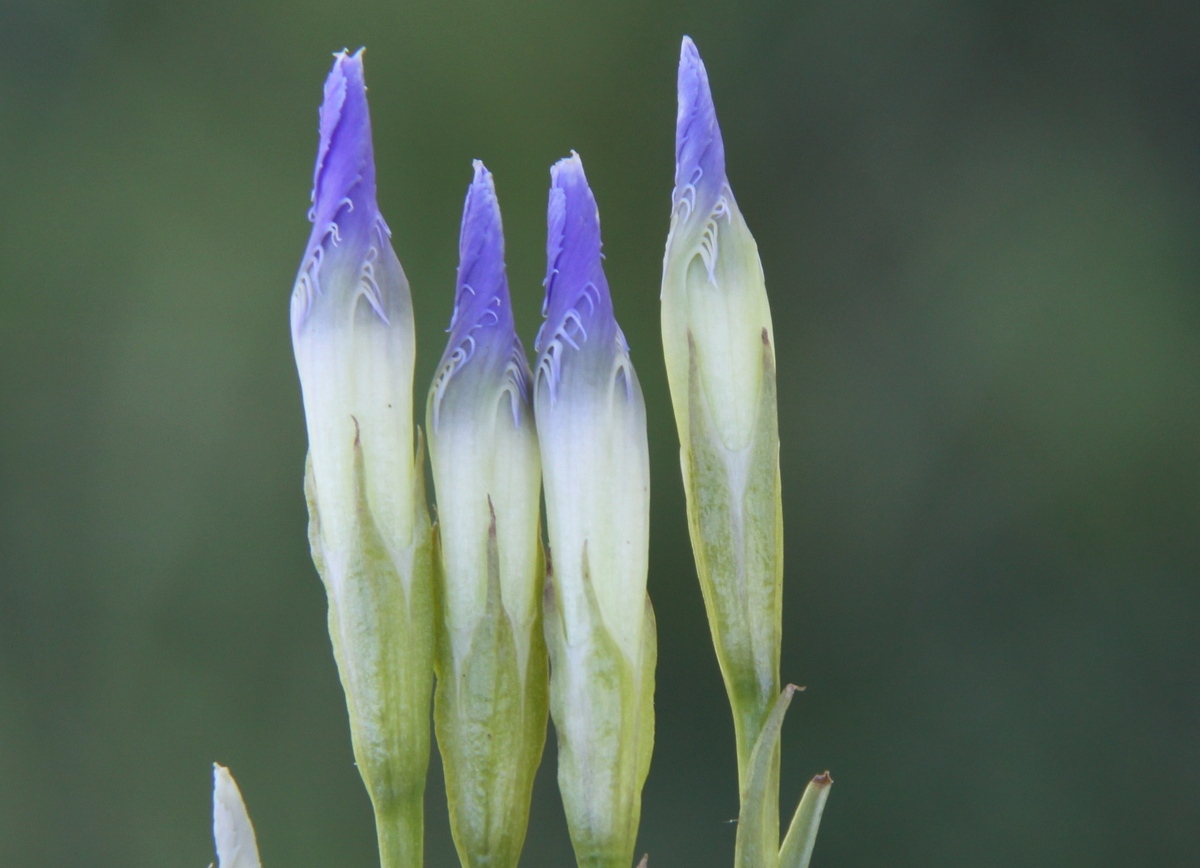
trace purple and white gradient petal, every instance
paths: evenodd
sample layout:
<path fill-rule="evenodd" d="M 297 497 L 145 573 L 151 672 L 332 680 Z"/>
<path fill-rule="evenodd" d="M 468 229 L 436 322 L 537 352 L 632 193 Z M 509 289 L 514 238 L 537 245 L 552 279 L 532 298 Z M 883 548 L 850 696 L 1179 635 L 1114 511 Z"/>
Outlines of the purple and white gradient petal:
<path fill-rule="evenodd" d="M 628 345 L 614 317 L 613 306 L 602 262 L 599 212 L 578 154 L 573 153 L 552 166 L 547 219 L 547 266 L 543 312 L 545 320 L 538 333 L 535 348 L 539 354 L 537 369 L 538 388 L 547 388 L 552 402 L 556 400 L 565 372 L 592 367 L 603 377 L 615 358 L 628 356 Z"/>
<path fill-rule="evenodd" d="M 693 361 L 703 381 L 715 427 L 726 446 L 735 450 L 744 448 L 753 434 L 762 368 L 763 343 L 773 346 L 771 318 L 757 246 L 739 209 L 726 174 L 724 150 L 705 67 L 692 40 L 684 36 L 679 63 L 676 138 L 676 168 L 670 231 L 666 245 L 661 296 L 664 351 L 683 447 L 687 449 L 689 373 Z"/>
<path fill-rule="evenodd" d="M 676 129 L 676 171 L 672 201 L 675 218 L 684 222 L 694 214 L 705 215 L 714 210 L 727 190 L 724 149 L 706 70 L 693 40 L 685 36 L 682 42 L 678 74 L 678 107 Z"/>
<path fill-rule="evenodd" d="M 365 492 L 377 523 L 400 534 L 395 544 L 403 546 L 413 527 L 412 380 L 416 344 L 408 283 L 390 242 L 390 233 L 377 205 L 370 117 L 360 51 L 335 53 L 319 115 L 319 138 L 309 217 L 313 225 L 292 294 L 291 321 L 293 345 L 303 393 L 314 479 L 329 544 L 338 549 L 353 538 L 357 491 L 353 468 L 355 449 L 360 447 L 367 471 Z"/>
<path fill-rule="evenodd" d="M 363 73 L 363 48 L 352 54 L 345 51 L 335 54 L 335 63 L 325 83 L 319 123 L 320 138 L 314 171 L 309 218 L 313 224 L 292 301 L 292 332 L 300 330 L 317 309 L 329 302 L 328 297 L 348 288 L 364 299 L 377 316 L 388 323 L 391 305 L 384 282 L 400 267 L 390 246 L 390 231 L 378 210 L 370 119 Z"/>
<path fill-rule="evenodd" d="M 443 411 L 454 412 L 453 405 L 478 400 L 477 390 L 507 390 L 514 425 L 521 425 L 522 407 L 528 406 L 530 373 L 523 346 L 516 334 L 505 268 L 503 227 L 492 175 L 479 160 L 473 163 L 474 175 L 464 204 L 459 247 L 460 253 L 454 308 L 449 329 L 449 338 L 436 375 L 430 397 L 430 424 L 432 432 L 438 430 Z"/>

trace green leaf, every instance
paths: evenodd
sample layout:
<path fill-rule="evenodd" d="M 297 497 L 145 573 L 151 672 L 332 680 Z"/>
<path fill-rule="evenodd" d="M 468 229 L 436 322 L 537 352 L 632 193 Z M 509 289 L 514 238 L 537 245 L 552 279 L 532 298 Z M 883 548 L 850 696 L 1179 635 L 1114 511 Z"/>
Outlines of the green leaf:
<path fill-rule="evenodd" d="M 777 776 L 779 745 L 782 722 L 793 695 L 799 688 L 789 684 L 778 697 L 763 727 L 751 755 L 746 783 L 742 786 L 735 854 L 735 868 L 776 868 L 778 842 L 777 819 L 773 824 L 770 819 L 778 815 L 778 781 Z"/>
<path fill-rule="evenodd" d="M 779 868 L 808 868 L 815 843 L 816 837 L 824 807 L 833 781 L 828 771 L 813 778 L 806 788 L 793 817 L 779 854 Z"/>

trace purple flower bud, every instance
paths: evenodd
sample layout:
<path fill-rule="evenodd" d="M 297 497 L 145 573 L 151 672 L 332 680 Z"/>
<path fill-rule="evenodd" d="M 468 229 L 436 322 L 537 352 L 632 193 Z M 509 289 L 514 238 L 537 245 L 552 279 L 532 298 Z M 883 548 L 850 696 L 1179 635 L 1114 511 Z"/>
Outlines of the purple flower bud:
<path fill-rule="evenodd" d="M 439 620 L 435 664 L 438 680 L 434 716 L 443 763 L 452 834 L 464 868 L 515 868 L 524 839 L 534 777 L 544 745 L 548 700 L 546 657 L 540 607 L 545 575 L 540 526 L 541 483 L 539 449 L 529 393 L 530 372 L 523 348 L 515 333 L 505 271 L 503 230 L 492 175 L 476 160 L 463 212 L 455 303 L 448 343 L 428 396 L 427 413 L 430 452 L 439 518 Z M 505 691 L 504 701 L 495 701 L 493 689 Z"/>
<path fill-rule="evenodd" d="M 577 154 L 554 165 L 549 202 L 545 318 L 539 337 L 534 401 L 542 463 L 549 545 L 553 555 L 552 586 L 545 603 L 546 633 L 551 662 L 551 707 L 559 742 L 558 780 L 578 865 L 603 866 L 630 865 L 640 817 L 640 799 L 651 750 L 653 711 L 654 626 L 646 593 L 649 521 L 649 468 L 644 401 L 623 335 L 617 324 L 603 269 L 598 211 Z"/>
<path fill-rule="evenodd" d="M 310 217 L 313 227 L 292 295 L 291 322 L 294 351 L 302 388 L 309 445 L 309 466 L 306 478 L 313 556 L 329 599 L 329 629 L 347 702 L 356 763 L 375 807 L 381 864 L 395 868 L 419 868 L 422 856 L 423 791 L 428 761 L 433 646 L 432 537 L 425 499 L 422 460 L 414 456 L 412 392 L 415 351 L 414 327 L 409 288 L 377 206 L 371 134 L 361 53 L 338 52 L 324 89 Z"/>

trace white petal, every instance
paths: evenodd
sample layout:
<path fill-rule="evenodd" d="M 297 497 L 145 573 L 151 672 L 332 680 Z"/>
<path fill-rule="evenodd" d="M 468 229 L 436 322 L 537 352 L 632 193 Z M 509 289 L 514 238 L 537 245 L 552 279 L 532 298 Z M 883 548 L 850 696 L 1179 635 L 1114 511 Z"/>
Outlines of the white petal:
<path fill-rule="evenodd" d="M 261 868 L 256 843 L 255 834 L 238 788 L 228 769 L 214 763 L 213 818 L 215 842 L 218 859 L 218 868 Z"/>

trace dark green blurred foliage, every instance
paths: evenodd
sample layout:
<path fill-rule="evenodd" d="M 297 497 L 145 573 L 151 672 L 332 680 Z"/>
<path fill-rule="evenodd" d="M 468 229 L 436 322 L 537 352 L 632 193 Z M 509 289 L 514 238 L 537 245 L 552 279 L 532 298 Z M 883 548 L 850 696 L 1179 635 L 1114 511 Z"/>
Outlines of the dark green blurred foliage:
<path fill-rule="evenodd" d="M 603 211 L 609 280 L 649 403 L 654 484 L 651 582 L 660 631 L 657 751 L 646 790 L 641 846 L 660 867 L 729 865 L 737 806 L 732 731 L 691 564 L 658 328 L 658 285 L 672 178 L 675 62 L 681 33 L 695 36 L 711 72 L 735 192 L 761 247 L 778 337 L 787 553 L 784 678 L 807 685 L 784 731 L 785 812 L 811 774 L 831 767 L 836 780 L 814 866 L 1193 866 L 1200 843 L 1200 8 L 1196 3 L 890 2 L 331 2 L 0 0 L 0 864 L 18 866 L 204 866 L 210 859 L 210 761 L 231 765 L 247 799 L 267 868 L 372 865 L 371 809 L 352 763 L 344 707 L 324 626 L 324 595 L 307 554 L 301 481 L 305 435 L 286 322 L 290 287 L 304 244 L 318 101 L 332 50 L 366 43 L 382 206 L 413 287 L 420 339 L 416 393 L 423 397 L 450 315 L 459 211 L 474 156 L 495 172 L 506 223 L 512 291 L 527 346 L 538 323 L 548 165 L 573 147 L 582 154 Z M 537 789 L 524 865 L 571 864 L 549 749 Z M 430 777 L 429 865 L 454 864 L 436 766 Z"/>

